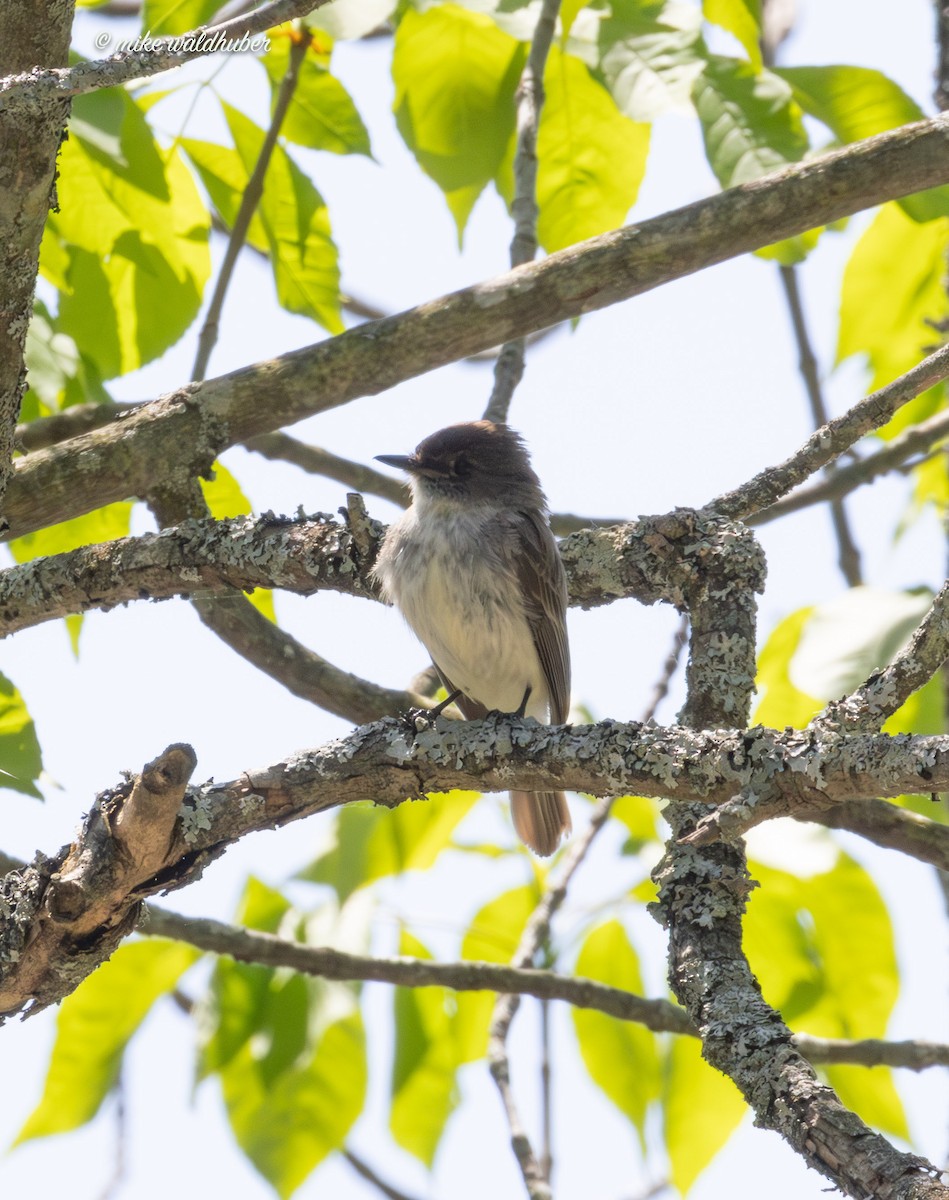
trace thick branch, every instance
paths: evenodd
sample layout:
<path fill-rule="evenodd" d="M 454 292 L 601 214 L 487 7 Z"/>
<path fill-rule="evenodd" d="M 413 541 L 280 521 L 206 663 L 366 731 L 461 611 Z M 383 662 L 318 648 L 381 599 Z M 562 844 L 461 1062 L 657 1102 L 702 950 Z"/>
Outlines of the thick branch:
<path fill-rule="evenodd" d="M 24 344 L 31 316 L 41 237 L 54 192 L 56 157 L 68 113 L 68 102 L 60 99 L 34 106 L 30 111 L 0 111 L 0 278 L 4 295 L 0 307 L 0 515 L 12 468 L 14 433 L 25 388 Z M 65 64 L 68 60 L 73 7 L 69 0 L 22 0 L 0 6 L 0 74 L 28 72 L 39 63 Z"/>
<path fill-rule="evenodd" d="M 207 467 L 222 449 L 364 395 L 376 394 L 412 377 L 546 326 L 607 306 L 703 268 L 889 199 L 948 181 L 949 167 L 945 150 L 949 117 L 939 117 L 879 136 L 728 191 L 644 223 L 598 237 L 492 280 L 386 319 L 365 324 L 319 344 L 185 389 L 149 404 L 121 423 L 27 457 L 12 479 L 7 512 L 15 536 L 129 496 L 148 494 L 174 463 L 173 472 L 189 478 Z"/>
<path fill-rule="evenodd" d="M 251 831 L 269 829 L 367 797 L 392 808 L 408 798 L 459 787 L 487 791 L 569 789 L 600 795 L 667 795 L 707 805 L 718 804 L 746 787 L 774 788 L 796 798 L 805 813 L 818 795 L 829 804 L 929 788 L 949 790 L 949 737 L 829 736 L 824 742 L 811 731 L 698 731 L 606 722 L 593 726 L 545 728 L 528 719 L 491 717 L 474 723 L 440 719 L 427 728 L 391 718 L 359 728 L 347 737 L 265 768 L 246 771 L 235 781 L 189 788 L 170 836 L 146 835 L 147 850 L 136 859 L 124 849 L 133 839 L 116 817 L 129 802 L 132 784 L 121 785 L 98 798 L 75 844 L 53 860 L 41 855 L 33 866 L 0 882 L 0 900 L 11 912 L 0 948 L 0 1014 L 56 1001 L 73 988 L 134 923 L 134 906 L 142 896 L 187 885 L 232 843 Z M 188 747 L 171 747 L 147 771 L 150 779 L 170 757 L 188 755 Z M 695 912 L 698 920 L 715 897 L 705 893 Z"/>
<path fill-rule="evenodd" d="M 0 637 L 63 615 L 110 607 L 136 600 L 277 587 L 305 595 L 327 589 L 358 597 L 379 598 L 371 573 L 385 527 L 369 518 L 356 524 L 324 514 L 293 519 L 268 514 L 225 520 L 190 519 L 152 534 L 125 538 L 35 560 L 0 571 Z M 648 605 L 663 600 L 682 610 L 705 578 L 710 565 L 748 538 L 731 522 L 701 519 L 684 509 L 673 513 L 611 528 L 581 531 L 561 541 L 560 548 L 569 579 L 571 604 L 590 607 L 631 596 Z"/>

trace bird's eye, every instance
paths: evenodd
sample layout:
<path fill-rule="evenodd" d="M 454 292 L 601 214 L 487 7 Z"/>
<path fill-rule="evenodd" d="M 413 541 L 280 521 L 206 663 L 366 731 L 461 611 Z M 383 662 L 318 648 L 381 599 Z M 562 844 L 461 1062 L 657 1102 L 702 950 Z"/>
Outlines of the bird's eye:
<path fill-rule="evenodd" d="M 462 454 L 455 458 L 452 464 L 452 474 L 458 477 L 463 478 L 467 477 L 470 473 L 470 463 L 466 456 Z"/>

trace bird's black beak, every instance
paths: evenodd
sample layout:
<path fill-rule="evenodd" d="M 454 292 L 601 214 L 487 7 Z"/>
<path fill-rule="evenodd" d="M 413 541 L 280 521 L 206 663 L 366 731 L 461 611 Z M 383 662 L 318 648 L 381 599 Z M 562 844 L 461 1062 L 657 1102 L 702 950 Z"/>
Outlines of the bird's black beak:
<path fill-rule="evenodd" d="M 405 471 L 411 471 L 415 461 L 411 456 L 397 455 L 377 455 L 374 459 L 391 467 Z"/>

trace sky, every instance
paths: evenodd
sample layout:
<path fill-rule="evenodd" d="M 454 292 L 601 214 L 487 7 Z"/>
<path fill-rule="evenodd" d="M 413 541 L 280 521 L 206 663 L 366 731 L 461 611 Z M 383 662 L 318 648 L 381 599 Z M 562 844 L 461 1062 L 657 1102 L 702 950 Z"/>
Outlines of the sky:
<path fill-rule="evenodd" d="M 526 437 L 553 510 L 627 517 L 701 503 L 793 451 L 810 429 L 775 268 L 747 257 L 675 283 L 559 330 L 533 350 L 510 417 Z M 96 794 L 176 740 L 192 742 L 199 756 L 196 778 L 225 779 L 348 731 L 348 725 L 289 696 L 206 633 L 186 603 L 169 601 L 87 616 L 77 664 L 61 623 L 27 631 L 2 645 L 0 667 L 21 689 L 37 724 L 47 772 L 44 805 L 6 792 L 3 850 L 26 857 L 66 842 Z M 486 192 L 474 212 L 461 254 L 442 195 L 416 168 L 394 127 L 385 42 L 338 46 L 334 64 L 370 125 L 375 161 L 302 153 L 330 207 L 346 290 L 391 312 L 503 272 L 511 230 L 499 199 Z M 132 1045 L 127 1071 L 127 1182 L 118 1197 L 198 1196 L 211 1186 L 253 1200 L 272 1194 L 235 1149 L 212 1083 L 192 1092 L 191 1029 L 172 1004 L 164 1004 Z M 789 63 L 847 62 L 882 68 L 931 112 L 932 14 L 927 0 L 904 0 L 896 22 L 885 0 L 810 0 L 783 57 Z M 414 1161 L 376 1133 L 385 1105 L 386 1071 L 377 1071 L 369 1114 L 352 1141 L 393 1182 L 420 1196 L 519 1195 L 494 1087 L 480 1066 L 463 1074 L 467 1110 L 449 1126 L 434 1188 Z M 353 459 L 407 451 L 434 428 L 480 415 L 491 387 L 488 367 L 458 364 L 299 424 L 293 434 Z M 599 717 L 636 718 L 645 708 L 677 622 L 673 613 L 629 602 L 570 616 L 575 698 Z M 919 918 L 942 911 L 933 880 L 898 855 L 868 850 L 851 839 L 846 845 L 871 869 L 891 908 L 906 982 L 890 1036 L 946 1038 L 945 926 Z M 580 1059 L 568 1049 L 557 1055 L 558 1195 L 589 1195 L 591 1156 L 598 1163 L 597 1194 L 617 1198 L 636 1195 L 641 1164 L 627 1123 L 586 1080 Z M 276 600 L 281 626 L 349 671 L 401 688 L 424 663 L 419 648 L 396 614 L 375 604 L 324 595 Z M 446 950 L 480 899 L 527 879 L 527 860 L 486 866 L 470 855 L 450 855 L 431 877 L 384 891 L 376 944 L 392 945 L 396 908 L 408 912 L 434 948 Z M 826 513 L 809 511 L 760 532 L 770 567 L 759 620 L 762 632 L 805 603 L 832 599 L 843 590 Z M 944 541 L 935 521 L 924 522 L 896 544 L 891 536 L 906 495 L 902 484 L 884 481 L 867 490 L 852 515 L 870 583 L 883 588 L 941 583 Z M 275 310 L 268 270 L 252 260 L 238 265 L 210 375 L 307 345 L 321 335 L 310 322 Z M 692 1191 L 695 1200 L 750 1200 L 766 1187 L 771 1200 L 819 1200 L 827 1186 L 776 1139 L 746 1124 Z M 324 832 L 315 821 L 243 840 L 197 884 L 165 901 L 174 910 L 228 918 L 250 871 L 278 885 L 316 851 Z M 70 1172 L 77 1200 L 96 1200 L 112 1172 L 116 1137 L 115 1113 L 107 1110 L 90 1128 L 0 1157 L 0 1189 L 35 1194 L 35 1179 Z M 802 272 L 803 293 L 832 411 L 841 412 L 862 396 L 866 378 L 858 363 L 833 369 L 840 270 L 867 217 L 824 243 Z M 715 191 L 693 122 L 670 116 L 656 126 L 647 177 L 633 216 L 640 220 Z M 343 487 L 235 450 L 225 457 L 258 511 L 335 510 L 345 500 Z M 0 1098 L 0 1147 L 9 1143 L 31 1108 L 53 1034 L 53 1013 L 2 1030 L 3 1077 L 20 1082 Z M 921 1150 L 937 1160 L 946 1154 L 947 1084 L 931 1073 L 898 1079 Z M 604 877 L 620 896 L 650 865 L 617 859 L 619 832 L 604 834 L 570 901 L 575 918 L 603 902 Z M 172 389 L 189 374 L 198 324 L 165 358 L 113 386 L 119 399 L 144 399 Z M 794 826 L 757 832 L 752 851 L 767 860 L 816 870 L 821 852 Z M 250 63 L 216 61 L 215 87 L 260 119 L 268 101 L 261 72 Z M 515 1078 L 529 1122 L 536 1117 L 533 1064 L 538 1032 L 529 1010 L 514 1031 Z M 299 1190 L 301 1199 L 376 1195 L 343 1164 L 332 1162 Z M 645 915 L 632 926 L 653 996 L 663 989 L 661 932 Z M 368 1002 L 373 1042 L 386 1059 L 391 992 L 373 985 Z M 460 833 L 471 840 L 504 835 L 500 804 L 483 801 Z M 195 108 L 194 136 L 224 138 L 210 98 Z M 91 12 L 80 16 L 84 49 L 104 21 Z M 568 1011 L 554 1015 L 560 1046 L 572 1038 Z M 160 118 L 174 135 L 184 112 L 167 105 Z M 682 696 L 678 684 L 658 719 L 671 722 Z M 370 513 L 391 520 L 393 508 L 369 498 Z"/>

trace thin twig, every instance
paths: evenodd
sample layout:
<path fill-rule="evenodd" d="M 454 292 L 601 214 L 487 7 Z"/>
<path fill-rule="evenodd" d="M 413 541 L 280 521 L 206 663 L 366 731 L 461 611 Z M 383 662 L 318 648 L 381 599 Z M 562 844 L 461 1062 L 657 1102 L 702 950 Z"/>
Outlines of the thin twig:
<path fill-rule="evenodd" d="M 271 120 L 253 170 L 244 190 L 215 287 L 199 337 L 197 353 L 192 371 L 192 381 L 199 382 L 204 380 L 212 350 L 218 338 L 221 312 L 237 259 L 244 244 L 252 221 L 263 194 L 265 178 L 281 128 L 297 87 L 300 69 L 312 40 L 312 33 L 303 27 L 291 41 L 288 66 L 278 92 Z"/>
<path fill-rule="evenodd" d="M 742 520 L 772 505 L 793 488 L 847 450 L 862 437 L 885 424 L 906 403 L 949 376 L 949 346 L 943 346 L 898 379 L 866 397 L 841 417 L 835 418 L 813 433 L 797 451 L 781 464 L 767 468 L 739 487 L 708 502 L 703 511 Z"/>
<path fill-rule="evenodd" d="M 872 453 L 842 467 L 837 467 L 818 482 L 796 491 L 750 517 L 747 523 L 753 526 L 762 525 L 783 516 L 831 499 L 844 496 L 890 471 L 910 468 L 909 460 L 915 455 L 928 456 L 949 436 L 949 412 L 941 412 L 927 420 L 907 429 Z"/>
<path fill-rule="evenodd" d="M 354 955 L 328 948 L 313 946 L 206 918 L 185 917 L 149 902 L 140 932 L 146 936 L 172 938 L 206 951 L 273 968 L 283 967 L 320 978 L 342 981 L 384 982 L 404 987 L 445 987 L 457 991 L 486 991 L 513 990 L 542 999 L 562 1000 L 578 1007 L 600 1011 L 621 1020 L 636 1022 L 655 1032 L 666 1032 L 695 1037 L 697 1033 L 681 1008 L 663 999 L 647 1000 L 626 991 L 583 978 L 561 976 L 551 971 L 521 968 L 471 960 L 447 963 L 407 957 L 383 958 Z M 870 1039 L 854 1042 L 796 1034 L 794 1040 L 801 1052 L 822 1062 L 844 1061 L 869 1065 L 888 1065 L 917 1071 L 938 1065 L 949 1065 L 949 1045 L 916 1039 L 898 1042 Z"/>
<path fill-rule="evenodd" d="M 528 55 L 516 92 L 517 125 L 514 164 L 514 193 L 511 210 L 514 221 L 514 233 L 510 250 L 511 267 L 516 267 L 532 261 L 537 253 L 537 136 L 544 99 L 543 77 L 560 7 L 560 0 L 543 0 Z M 518 338 L 503 344 L 495 365 L 494 384 L 484 415 L 487 420 L 506 422 L 513 393 L 521 379 L 525 368 L 525 340 Z"/>
<path fill-rule="evenodd" d="M 814 429 L 826 426 L 828 419 L 816 359 L 809 336 L 799 287 L 796 267 L 792 265 L 780 265 L 779 272 L 788 307 L 799 356 L 799 368 L 809 401 Z M 832 498 L 829 503 L 838 547 L 838 565 L 849 587 L 856 587 L 862 582 L 859 551 L 852 536 L 843 501 L 839 498 Z"/>
<path fill-rule="evenodd" d="M 396 1188 L 381 1178 L 376 1171 L 350 1149 L 344 1147 L 341 1152 L 343 1156 L 360 1176 L 374 1187 L 389 1200 L 414 1200 L 410 1195 Z"/>

